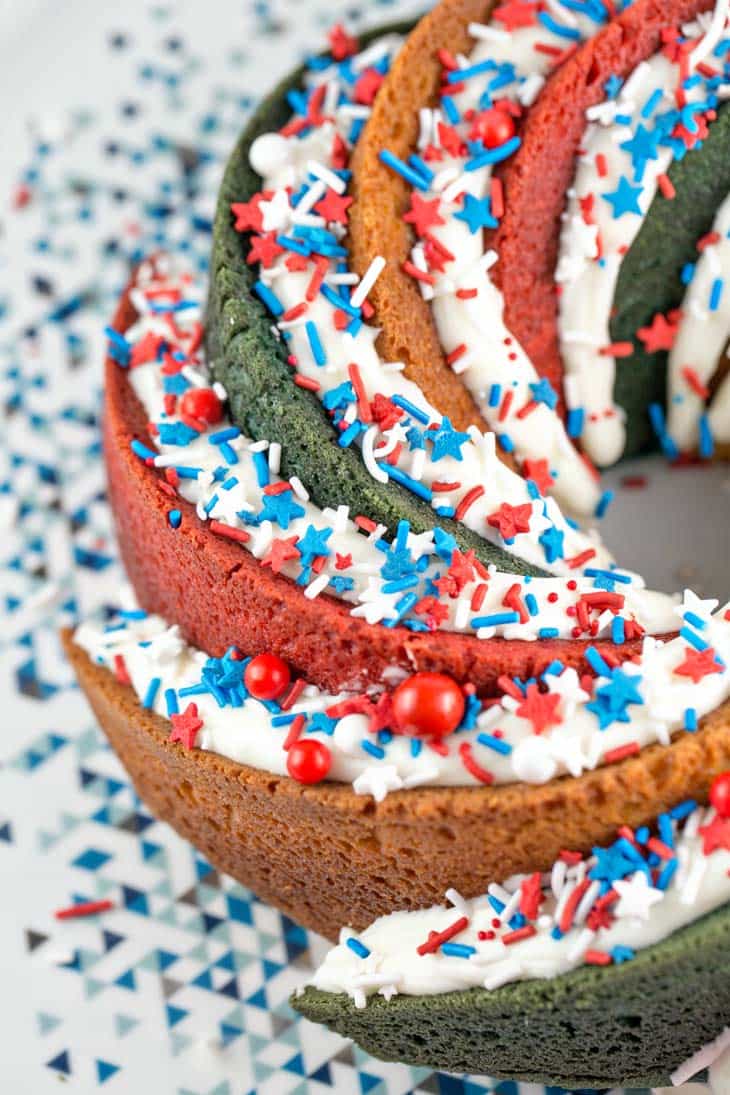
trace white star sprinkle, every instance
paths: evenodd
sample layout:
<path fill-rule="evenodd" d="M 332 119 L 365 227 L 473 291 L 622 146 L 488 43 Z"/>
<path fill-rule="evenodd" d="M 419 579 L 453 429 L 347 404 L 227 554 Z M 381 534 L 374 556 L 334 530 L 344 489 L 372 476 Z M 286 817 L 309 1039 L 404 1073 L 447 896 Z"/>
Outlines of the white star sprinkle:
<path fill-rule="evenodd" d="M 353 782 L 353 788 L 356 794 L 370 794 L 378 802 L 382 802 L 389 792 L 401 789 L 404 785 L 395 765 L 384 765 L 367 767 Z"/>
<path fill-rule="evenodd" d="M 647 921 L 650 917 L 650 908 L 664 897 L 663 891 L 650 886 L 645 874 L 642 872 L 638 872 L 629 879 L 619 880 L 613 883 L 613 887 L 619 895 L 620 899 L 615 908 L 616 917 L 635 917 Z"/>

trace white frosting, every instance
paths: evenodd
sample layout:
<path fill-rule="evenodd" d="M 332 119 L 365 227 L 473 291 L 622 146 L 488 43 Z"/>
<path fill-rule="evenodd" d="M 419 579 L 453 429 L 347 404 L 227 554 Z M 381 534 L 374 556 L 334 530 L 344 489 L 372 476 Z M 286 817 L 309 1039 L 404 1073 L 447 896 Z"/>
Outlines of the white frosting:
<path fill-rule="evenodd" d="M 665 174 L 674 156 L 673 149 L 656 144 L 643 162 L 640 183 L 636 183 L 631 153 L 621 145 L 634 137 L 640 124 L 652 131 L 657 115 L 674 106 L 673 94 L 679 83 L 678 67 L 660 52 L 636 67 L 615 100 L 607 100 L 587 111 L 589 123 L 581 143 L 583 154 L 579 160 L 573 186 L 568 195 L 556 279 L 560 283 L 559 332 L 566 375 L 565 391 L 569 406 L 582 408 L 586 416 L 581 441 L 589 456 L 601 467 L 615 462 L 623 453 L 625 433 L 622 411 L 613 401 L 615 358 L 604 350 L 611 345 L 609 326 L 617 279 L 624 254 L 636 237 L 657 190 L 659 176 Z M 712 23 L 712 36 L 702 37 L 711 15 L 707 14 L 685 30 L 697 38 L 703 50 L 714 47 L 718 28 Z M 628 202 L 629 210 L 616 217 L 605 195 L 616 193 L 618 187 L 638 187 Z M 701 80 L 685 91 L 687 103 L 703 101 L 708 96 L 705 84 Z M 580 202 L 592 199 L 593 203 L 587 223 Z M 662 91 L 647 111 L 647 105 L 658 88 Z M 728 4 L 723 0 L 718 9 L 725 13 Z M 700 59 L 700 51 L 694 51 L 693 64 Z"/>
<path fill-rule="evenodd" d="M 432 165 L 437 172 L 433 188 L 422 196 L 429 201 L 440 197 L 439 213 L 446 223 L 434 227 L 430 232 L 456 258 L 446 264 L 444 272 L 433 270 L 435 285 L 421 284 L 422 294 L 432 302 L 433 316 L 446 354 L 467 347 L 453 366 L 475 398 L 484 417 L 495 433 L 508 435 L 520 460 L 547 459 L 556 480 L 549 491 L 567 510 L 592 515 L 600 498 L 600 486 L 567 436 L 560 416 L 544 402 L 522 418 L 518 412 L 533 401 L 530 386 L 540 378 L 519 342 L 503 323 L 504 297 L 488 275 L 489 264 L 499 261 L 496 252 L 485 253 L 483 231 L 471 232 L 466 222 L 455 215 L 462 211 L 461 194 L 465 192 L 481 200 L 490 193 L 492 166 L 465 172 L 466 159 L 444 153 L 443 159 Z M 496 32 L 483 37 L 485 27 L 471 26 L 478 43 L 459 67 L 468 68 L 488 60 L 500 65 L 506 62 L 515 66 L 515 79 L 500 84 L 496 97 L 523 103 L 530 101 L 555 63 L 555 55 L 534 48 L 539 45 L 564 51 L 567 39 L 540 23 L 504 33 Z M 462 116 L 479 108 L 480 98 L 496 75 L 493 69 L 467 79 L 463 90 L 451 97 Z M 585 38 L 596 31 L 598 25 L 582 13 L 574 16 L 560 6 L 558 18 L 554 10 L 549 11 L 554 22 Z M 424 137 L 438 146 L 438 122 L 444 119 L 444 111 L 432 111 Z M 501 393 L 498 405 L 489 404 L 492 385 L 500 385 Z M 504 395 L 512 392 L 508 413 L 500 414 Z M 457 296 L 458 291 L 477 289 L 477 295 L 466 299 Z M 456 125 L 459 133 L 468 133 L 469 123 Z"/>
<path fill-rule="evenodd" d="M 544 900 L 540 907 L 535 934 L 512 943 L 501 942 L 505 927 L 498 928 L 494 939 L 479 939 L 479 933 L 492 931 L 495 910 L 486 895 L 467 901 L 451 893 L 452 905 L 410 912 L 394 912 L 377 920 L 355 939 L 371 953 L 366 957 L 359 956 L 346 942 L 352 933 L 344 930 L 341 943 L 330 951 L 310 982 L 322 991 L 348 994 L 362 1008 L 370 994 L 434 995 L 481 985 L 491 991 L 506 983 L 530 978 L 551 979 L 583 965 L 587 951 L 610 953 L 619 946 L 635 952 L 651 946 L 730 901 L 730 853 L 721 848 L 706 856 L 697 830 L 712 815 L 697 810 L 674 840 L 679 866 L 665 891 L 655 887 L 641 870 L 612 884 L 620 899 L 611 906 L 615 918 L 609 926 L 592 929 L 585 920 L 598 895 L 599 884 L 594 881 L 579 903 L 573 925 L 559 938 L 553 938 L 552 929 L 560 920 L 570 894 L 591 871 L 595 859 L 570 868 L 559 862 L 543 882 Z M 440 951 L 419 955 L 416 948 L 427 940 L 430 932 L 442 932 L 463 916 L 469 921 L 452 941 L 475 949 L 469 957 L 451 956 Z M 516 876 L 499 887 L 490 886 L 488 891 L 514 912 L 518 910 L 520 885 L 526 876 Z"/>
<path fill-rule="evenodd" d="M 717 242 L 709 243 L 699 254 L 692 278 L 681 305 L 682 314 L 674 344 L 669 356 L 667 432 L 681 451 L 695 451 L 700 443 L 699 421 L 705 410 L 706 399 L 688 382 L 686 370 L 690 368 L 701 385 L 707 385 L 713 378 L 730 336 L 730 287 L 727 283 L 730 277 L 730 196 L 719 207 L 710 234 L 718 236 Z M 730 436 L 730 399 L 726 395 L 712 404 L 712 433 L 723 441 Z M 720 284 L 719 300 L 713 308 L 713 286 Z"/>
<path fill-rule="evenodd" d="M 480 780 L 465 763 L 464 750 L 495 783 L 515 782 L 543 783 L 566 773 L 576 776 L 604 762 L 617 748 L 665 743 L 684 726 L 688 709 L 699 719 L 730 696 L 730 622 L 723 611 L 709 615 L 716 602 L 701 602 L 688 594 L 683 610 L 702 622 L 701 634 L 724 668 L 696 682 L 675 672 L 687 657 L 688 647 L 682 637 L 663 643 L 646 638 L 640 664 L 625 663 L 616 686 L 608 676 L 598 676 L 593 698 L 583 690 L 575 670 L 557 668 L 542 679 L 548 695 L 554 698 L 546 725 L 534 721 L 531 705 L 505 694 L 501 701 L 479 711 L 466 727 L 446 739 L 444 755 L 424 744 L 414 756 L 413 739 L 402 735 L 377 736 L 370 732 L 368 715 L 348 713 L 323 730 L 306 731 L 327 745 L 333 759 L 328 779 L 353 783 L 356 791 L 382 798 L 388 791 L 420 785 L 444 786 L 478 784 Z M 110 628 L 85 623 L 76 633 L 76 640 L 96 662 L 115 669 L 121 656 L 137 696 L 147 701 L 152 681 L 158 682 L 151 708 L 165 717 L 168 712 L 166 691 L 175 689 L 180 710 L 193 701 L 204 724 L 195 744 L 273 774 L 287 774 L 285 744 L 291 719 L 277 726 L 278 707 L 269 708 L 249 697 L 241 705 L 221 704 L 210 691 L 180 695 L 180 691 L 198 685 L 208 656 L 184 643 L 176 626 L 169 627 L 160 617 L 139 615 Z M 287 715 L 322 713 L 347 697 L 329 695 L 309 684 Z"/>
<path fill-rule="evenodd" d="M 595 533 L 584 533 L 567 521 L 553 499 L 534 499 L 525 480 L 500 462 L 496 456 L 494 435 L 472 428 L 460 449 L 460 459 L 448 454 L 435 459 L 431 446 L 412 448 L 400 422 L 387 430 L 371 425 L 352 442 L 362 447 L 364 463 L 373 477 L 384 482 L 392 473 L 384 458 L 401 444 L 396 466 L 429 494 L 434 482 L 457 483 L 453 491 L 439 492 L 428 498 L 435 509 L 448 506 L 453 511 L 472 489 L 479 486 L 484 491 L 460 518 L 466 526 L 529 562 L 563 575 L 573 572 L 566 560 L 591 550 L 592 565 L 606 566 L 611 559 Z M 306 311 L 292 320 L 278 320 L 278 329 L 285 331 L 298 375 L 317 383 L 320 398 L 349 380 L 351 364 L 357 365 L 368 400 L 377 395 L 403 397 L 423 413 L 426 423 L 442 421 L 438 409 L 429 404 L 418 386 L 404 377 L 399 364 L 382 362 L 374 343 L 380 330 L 363 322 L 355 333 L 336 329 L 334 319 L 338 304 L 319 292 L 311 302 L 305 299 L 314 268 L 293 272 L 286 267 L 289 253 L 277 256 L 268 268 L 259 269 L 260 280 L 275 294 L 284 315 L 306 303 Z M 350 130 L 352 118 L 342 107 L 330 119 L 302 136 L 289 137 L 289 157 L 284 161 L 282 147 L 276 144 L 275 169 L 263 174 L 262 191 L 273 191 L 273 197 L 261 203 L 264 231 L 274 231 L 291 239 L 298 226 L 327 228 L 337 239 L 344 237 L 343 225 L 328 223 L 309 212 L 322 196 L 323 177 L 331 181 L 332 145 L 335 132 L 344 138 Z M 486 520 L 503 503 L 531 506 L 529 528 L 507 543 Z M 552 526 L 564 535 L 563 556 L 548 563 L 539 536 Z M 555 416 L 546 455 L 557 458 L 564 443 L 563 460 L 571 449 Z M 534 438 L 545 418 L 538 408 L 536 420 L 519 428 Z M 350 277 L 334 258 L 328 264 L 329 278 Z M 252 151 L 255 161 L 266 168 L 268 159 L 256 142 Z M 298 194 L 304 185 L 307 195 L 292 207 L 285 187 Z M 357 404 L 351 403 L 344 417 L 349 423 L 358 416 Z M 321 347 L 321 354 L 312 348 L 312 324 Z M 473 271 L 473 254 L 464 255 L 467 270 Z M 330 72 L 316 75 L 326 83 L 333 79 Z M 576 469 L 581 462 L 574 454 L 569 457 Z M 533 441 L 533 451 L 543 450 Z M 484 342 L 485 356 L 491 344 Z"/>
<path fill-rule="evenodd" d="M 196 506 L 199 516 L 247 532 L 250 538 L 241 548 L 264 561 L 276 540 L 304 537 L 308 526 L 332 530 L 326 545 L 331 552 L 316 575 L 303 587 L 305 597 L 313 598 L 325 590 L 352 603 L 352 614 L 373 623 L 399 620 L 403 589 L 393 589 L 381 572 L 386 557 L 377 545 L 383 532 L 382 527 L 365 536 L 350 518 L 346 507 L 321 510 L 307 497 L 305 487 L 293 480 L 292 505 L 297 507 L 285 528 L 269 520 L 247 525 L 244 517 L 261 514 L 264 500 L 259 478 L 259 464 L 267 465 L 270 484 L 283 483 L 276 470 L 280 449 L 239 435 L 229 440 L 224 451 L 210 441 L 233 426 L 227 416 L 183 445 L 163 431 L 184 428 L 178 411 L 165 412 L 165 358 L 134 365 L 128 375 L 150 421 L 164 432 L 154 439 L 160 454 L 154 459 L 155 466 L 193 469 L 194 478 L 180 478 L 179 495 Z M 474 570 L 455 596 L 441 596 L 441 628 L 489 638 L 496 636 L 536 640 L 547 629 L 556 635 L 570 638 L 576 623 L 574 607 L 580 596 L 598 593 L 595 581 L 576 570 L 573 590 L 560 578 L 542 578 L 525 581 L 490 567 L 482 601 L 477 611 L 470 606 L 477 587 L 485 587 L 484 577 Z M 175 314 L 180 346 L 187 347 L 186 337 L 199 326 L 201 314 L 196 290 L 175 274 L 168 280 L 143 265 L 131 295 L 140 317 L 126 333 L 128 344 L 137 346 L 153 335 L 171 339 L 167 315 L 151 310 L 167 299 L 161 287 L 184 291 L 186 308 Z M 618 571 L 625 578 L 617 583 L 624 600 L 619 612 L 627 620 L 635 619 L 650 635 L 674 629 L 676 599 L 645 589 L 641 577 Z M 423 597 L 430 582 L 448 569 L 436 552 L 433 533 L 409 534 L 404 542 L 420 568 L 416 585 L 407 587 Z M 519 622 L 512 611 L 505 612 L 505 598 L 517 582 L 522 596 L 533 595 L 538 612 Z M 200 351 L 185 366 L 184 377 L 193 386 L 208 386 L 211 380 Z M 614 614 L 605 612 L 593 617 L 598 628 L 593 637 L 610 637 Z M 280 572 L 297 581 L 303 568 L 297 555 L 282 562 Z M 337 556 L 351 556 L 351 564 L 342 569 Z M 221 466 L 226 468 L 225 479 L 215 478 Z M 423 619 L 412 610 L 405 614 L 411 619 Z M 483 624 L 492 618 L 502 622 Z"/>

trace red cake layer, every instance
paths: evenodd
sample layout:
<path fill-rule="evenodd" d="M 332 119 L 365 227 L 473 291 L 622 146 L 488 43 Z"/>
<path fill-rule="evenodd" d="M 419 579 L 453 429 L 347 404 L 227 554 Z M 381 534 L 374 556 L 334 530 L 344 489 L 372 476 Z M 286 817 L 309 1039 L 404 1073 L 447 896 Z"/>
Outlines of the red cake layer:
<path fill-rule="evenodd" d="M 134 455 L 129 444 L 136 438 L 149 444 L 145 415 L 123 368 L 108 358 L 106 367 L 104 445 L 110 497 L 123 561 L 141 607 L 179 625 L 188 642 L 218 657 L 233 643 L 248 655 L 272 650 L 286 660 L 297 673 L 327 690 L 393 683 L 393 668 L 409 673 L 419 670 L 438 670 L 463 683 L 473 682 L 481 696 L 496 695 L 499 675 L 526 678 L 538 675 L 556 658 L 582 672 L 591 672 L 584 658 L 587 641 L 484 640 L 448 632 L 415 633 L 403 627 L 390 628 L 369 624 L 351 615 L 349 605 L 324 594 L 310 601 L 289 578 L 273 574 L 238 544 L 220 537 L 198 518 L 192 505 L 166 494 L 161 474 Z M 134 311 L 125 293 L 114 320 L 114 328 L 123 332 L 134 320 Z M 593 643 L 608 656 L 628 657 L 639 651 L 638 641 L 618 647 L 611 643 Z M 172 508 L 182 511 L 180 528 L 172 529 L 167 516 Z"/>
<path fill-rule="evenodd" d="M 490 242 L 500 256 L 492 275 L 504 294 L 504 321 L 518 339 L 540 374 L 548 378 L 557 392 L 562 392 L 563 367 L 558 343 L 557 316 L 558 299 L 554 277 L 558 253 L 561 213 L 574 176 L 575 160 L 586 125 L 585 109 L 605 99 L 605 83 L 612 74 L 625 79 L 638 64 L 662 48 L 661 30 L 684 23 L 712 6 L 711 0 L 639 0 L 578 49 L 548 81 L 536 103 L 529 111 L 521 131 L 522 143 L 516 154 L 508 160 L 502 174 L 505 191 L 505 213 Z"/>

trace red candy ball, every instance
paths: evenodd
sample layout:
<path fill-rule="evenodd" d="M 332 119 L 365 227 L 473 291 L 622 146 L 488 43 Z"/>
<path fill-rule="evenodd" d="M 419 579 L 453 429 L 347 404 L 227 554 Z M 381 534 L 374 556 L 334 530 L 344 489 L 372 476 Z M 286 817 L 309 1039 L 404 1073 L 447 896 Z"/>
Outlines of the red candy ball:
<path fill-rule="evenodd" d="M 214 425 L 221 420 L 223 413 L 223 404 L 212 388 L 191 388 L 182 395 L 180 406 L 181 413 L 188 417 L 202 421 L 209 425 Z"/>
<path fill-rule="evenodd" d="M 397 729 L 404 733 L 418 737 L 443 737 L 453 732 L 459 725 L 464 714 L 465 700 L 462 690 L 454 680 L 443 674 L 431 672 L 420 672 L 407 679 L 393 692 L 393 714 Z"/>
<path fill-rule="evenodd" d="M 285 692 L 289 685 L 291 677 L 289 668 L 285 662 L 275 654 L 267 653 L 256 656 L 250 661 L 245 670 L 244 679 L 246 687 L 252 696 L 259 700 L 275 700 Z"/>
<path fill-rule="evenodd" d="M 511 116 L 506 112 L 498 108 L 492 108 L 478 115 L 474 127 L 474 135 L 479 137 L 488 149 L 493 149 L 500 146 L 513 137 L 515 133 L 515 125 Z"/>
<path fill-rule="evenodd" d="M 726 772 L 716 777 L 711 785 L 710 794 L 710 801 L 720 817 L 725 818 L 730 818 L 730 772 Z"/>
<path fill-rule="evenodd" d="M 298 782 L 309 784 L 317 783 L 325 779 L 330 769 L 332 760 L 330 751 L 326 745 L 316 739 L 310 738 L 297 741 L 289 748 L 287 756 L 287 769 L 290 776 Z"/>

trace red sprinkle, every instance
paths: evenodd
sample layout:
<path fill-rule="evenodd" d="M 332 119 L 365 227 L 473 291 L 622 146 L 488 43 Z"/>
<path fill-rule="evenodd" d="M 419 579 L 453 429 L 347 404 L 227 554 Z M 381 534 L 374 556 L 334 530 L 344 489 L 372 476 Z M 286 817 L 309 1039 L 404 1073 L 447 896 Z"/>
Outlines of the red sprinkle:
<path fill-rule="evenodd" d="M 299 738 L 305 723 L 305 715 L 299 714 L 295 718 L 290 727 L 286 737 L 283 743 L 283 748 L 286 752 L 292 747 Z"/>
<path fill-rule="evenodd" d="M 417 946 L 417 954 L 422 955 L 430 953 L 435 953 L 444 942 L 447 942 L 466 928 L 470 920 L 466 917 L 462 917 L 441 932 L 430 932 L 427 941 Z"/>
<path fill-rule="evenodd" d="M 211 520 L 209 526 L 211 531 L 225 538 L 241 543 L 247 542 L 250 538 L 250 534 L 246 531 L 242 529 L 237 529 L 216 520 Z"/>
<path fill-rule="evenodd" d="M 114 902 L 108 899 L 80 903 L 64 908 L 55 911 L 54 916 L 56 920 L 65 920 L 85 917 L 94 915 L 114 908 Z"/>
<path fill-rule="evenodd" d="M 658 185 L 661 192 L 665 199 L 670 200 L 674 199 L 676 195 L 676 191 L 670 179 L 666 174 L 662 173 L 657 178 Z"/>
<path fill-rule="evenodd" d="M 494 774 L 480 765 L 473 756 L 472 748 L 469 742 L 462 742 L 459 747 L 459 753 L 463 764 L 467 771 L 472 775 L 480 782 L 488 785 L 494 782 Z"/>
<path fill-rule="evenodd" d="M 632 742 L 604 753 L 604 759 L 605 763 L 609 764 L 617 762 L 631 756 L 636 755 L 640 752 L 640 746 L 638 742 Z"/>
<path fill-rule="evenodd" d="M 529 924 L 523 927 L 507 933 L 501 937 L 503 944 L 510 945 L 531 937 L 537 934 L 536 926 Z"/>

